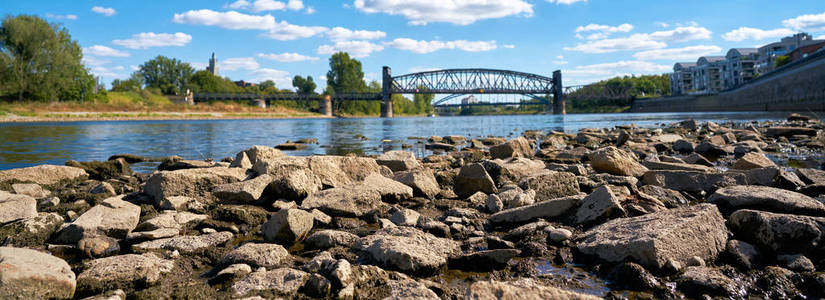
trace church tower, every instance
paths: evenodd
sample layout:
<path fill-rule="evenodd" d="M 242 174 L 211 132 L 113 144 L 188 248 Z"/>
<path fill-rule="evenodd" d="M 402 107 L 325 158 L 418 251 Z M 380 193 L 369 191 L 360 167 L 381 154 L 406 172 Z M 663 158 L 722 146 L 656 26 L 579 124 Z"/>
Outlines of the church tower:
<path fill-rule="evenodd" d="M 215 53 L 213 52 L 211 57 L 209 61 L 209 65 L 207 69 L 209 72 L 216 76 L 219 76 L 217 63 L 218 63 Z"/>

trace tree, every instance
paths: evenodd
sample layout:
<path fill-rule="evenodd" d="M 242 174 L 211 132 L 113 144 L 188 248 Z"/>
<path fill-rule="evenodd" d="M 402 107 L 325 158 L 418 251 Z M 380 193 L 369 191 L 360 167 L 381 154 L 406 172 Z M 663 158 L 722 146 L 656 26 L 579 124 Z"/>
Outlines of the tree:
<path fill-rule="evenodd" d="M 18 102 L 25 99 L 38 100 L 72 100 L 91 99 L 96 82 L 81 63 L 82 55 L 81 47 L 71 37 L 67 30 L 55 24 L 50 24 L 37 16 L 19 15 L 15 17 L 9 16 L 4 18 L 0 27 L 0 95 L 16 96 Z"/>
<path fill-rule="evenodd" d="M 233 93 L 238 92 L 242 89 L 229 79 L 217 76 L 206 70 L 201 70 L 194 73 L 191 77 L 187 85 L 193 92 L 216 93 Z"/>
<path fill-rule="evenodd" d="M 791 57 L 786 55 L 781 55 L 783 56 L 778 56 L 776 59 L 776 68 L 782 67 L 783 66 L 791 62 Z"/>
<path fill-rule="evenodd" d="M 145 85 L 150 88 L 158 88 L 164 94 L 177 94 L 184 91 L 194 73 L 194 69 L 187 63 L 184 63 L 177 59 L 160 56 L 141 64 L 137 72 L 142 75 L 145 81 Z"/>
<path fill-rule="evenodd" d="M 135 72 L 131 75 L 129 79 L 125 80 L 115 79 L 111 84 L 111 91 L 116 92 L 125 92 L 127 91 L 138 92 L 142 90 L 144 82 L 143 77 Z"/>
<path fill-rule="evenodd" d="M 300 76 L 296 75 L 292 80 L 292 84 L 296 89 L 298 94 L 310 94 L 315 93 L 316 84 L 311 76 L 307 76 L 306 79 Z"/>
<path fill-rule="evenodd" d="M 267 80 L 260 82 L 258 85 L 259 90 L 262 91 L 268 91 L 276 89 L 276 85 L 275 85 L 274 81 L 270 80 Z"/>
<path fill-rule="evenodd" d="M 349 54 L 345 52 L 339 52 L 332 55 L 329 62 L 330 68 L 327 74 L 327 85 L 331 87 L 336 94 L 347 93 L 355 93 L 364 91 L 366 89 L 366 85 L 364 81 L 364 75 L 361 62 L 356 59 L 350 58 Z"/>

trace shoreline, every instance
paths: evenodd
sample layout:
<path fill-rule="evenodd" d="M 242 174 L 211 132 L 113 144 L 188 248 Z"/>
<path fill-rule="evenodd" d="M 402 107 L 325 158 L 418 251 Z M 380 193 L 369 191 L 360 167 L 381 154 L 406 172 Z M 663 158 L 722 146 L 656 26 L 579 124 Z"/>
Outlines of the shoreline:
<path fill-rule="evenodd" d="M 0 123 L 30 123 L 63 122 L 100 121 L 153 121 L 160 120 L 164 121 L 185 120 L 231 120 L 254 119 L 317 119 L 336 118 L 335 116 L 329 117 L 318 114 L 296 115 L 266 114 L 234 113 L 228 113 L 224 112 L 216 113 L 212 112 L 204 113 L 193 113 L 163 112 L 147 114 L 142 112 L 138 113 L 121 112 L 117 113 L 91 112 L 57 112 L 34 116 L 21 116 L 12 114 L 8 115 L 0 116 Z"/>

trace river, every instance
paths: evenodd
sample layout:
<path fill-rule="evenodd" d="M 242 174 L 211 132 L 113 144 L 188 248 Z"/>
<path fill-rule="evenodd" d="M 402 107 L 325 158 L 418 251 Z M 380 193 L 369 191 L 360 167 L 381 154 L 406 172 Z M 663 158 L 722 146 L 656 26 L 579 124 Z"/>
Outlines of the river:
<path fill-rule="evenodd" d="M 421 117 L 382 119 L 374 118 L 328 119 L 203 120 L 155 121 L 94 121 L 27 123 L 0 123 L 0 170 L 43 164 L 62 164 L 71 159 L 80 161 L 105 160 L 111 155 L 126 153 L 157 157 L 161 156 L 178 155 L 188 159 L 219 159 L 230 156 L 253 145 L 273 146 L 287 141 L 303 138 L 316 138 L 320 142 L 303 150 L 288 152 L 293 155 L 328 154 L 373 154 L 392 149 L 401 149 L 403 143 L 410 145 L 410 150 L 421 156 L 430 154 L 419 140 L 409 138 L 451 135 L 463 135 L 468 137 L 515 136 L 526 130 L 556 130 L 574 133 L 582 128 L 603 128 L 629 124 L 646 127 L 675 122 L 686 119 L 709 120 L 717 122 L 778 120 L 787 117 L 788 113 L 738 112 L 734 113 L 666 113 L 549 115 Z M 153 165 L 136 165 L 135 170 L 149 171 Z"/>

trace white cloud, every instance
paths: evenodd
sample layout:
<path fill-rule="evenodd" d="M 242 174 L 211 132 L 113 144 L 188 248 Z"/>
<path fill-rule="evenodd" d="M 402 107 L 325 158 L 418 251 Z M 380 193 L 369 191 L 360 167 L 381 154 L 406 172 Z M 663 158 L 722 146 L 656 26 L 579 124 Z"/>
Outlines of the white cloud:
<path fill-rule="evenodd" d="M 695 40 L 711 39 L 711 31 L 703 27 L 695 26 L 681 26 L 683 27 L 678 27 L 672 30 L 661 31 L 657 31 L 649 34 L 650 38 L 657 41 L 674 42 L 683 42 Z"/>
<path fill-rule="evenodd" d="M 251 73 L 253 76 L 253 81 L 260 82 L 268 80 L 274 81 L 277 87 L 282 89 L 291 87 L 292 78 L 290 76 L 289 72 L 281 70 L 266 68 L 262 68 L 255 70 Z"/>
<path fill-rule="evenodd" d="M 61 20 L 63 19 L 70 20 L 77 20 L 77 15 L 71 14 L 63 15 L 47 13 L 46 16 L 46 18 Z"/>
<path fill-rule="evenodd" d="M 395 48 L 421 54 L 434 52 L 443 49 L 458 49 L 470 52 L 480 52 L 493 50 L 497 48 L 496 41 L 468 41 L 464 40 L 446 41 L 440 41 L 436 40 L 432 41 L 415 40 L 407 38 L 398 38 L 385 44 Z"/>
<path fill-rule="evenodd" d="M 263 36 L 276 40 L 287 41 L 302 38 L 308 38 L 327 31 L 327 27 L 315 26 L 303 26 L 290 24 L 285 21 L 278 22 L 268 32 L 263 34 Z"/>
<path fill-rule="evenodd" d="M 502 45 L 503 48 L 512 49 L 516 48 L 515 47 L 515 45 L 511 44 L 506 44 Z"/>
<path fill-rule="evenodd" d="M 382 31 L 353 30 L 341 27 L 335 27 L 325 32 L 325 34 L 333 41 L 362 40 L 368 40 L 384 38 L 386 35 L 386 33 Z"/>
<path fill-rule="evenodd" d="M 100 66 L 111 62 L 111 60 L 107 59 L 103 59 L 92 56 L 84 56 L 82 59 L 82 63 L 87 66 Z"/>
<path fill-rule="evenodd" d="M 134 34 L 131 39 L 119 40 L 115 40 L 111 43 L 131 49 L 144 49 L 152 47 L 175 46 L 183 46 L 187 44 L 192 40 L 192 36 L 184 33 L 179 32 L 172 34 L 168 33 L 164 33 L 142 32 L 144 33 Z"/>
<path fill-rule="evenodd" d="M 315 9 L 311 7 L 307 7 L 306 12 L 306 14 L 313 14 L 317 11 Z"/>
<path fill-rule="evenodd" d="M 668 28 L 670 25 L 668 23 L 664 22 L 656 22 L 657 25 L 663 28 Z"/>
<path fill-rule="evenodd" d="M 317 52 L 318 54 L 327 55 L 333 54 L 339 52 L 348 52 L 353 58 L 364 58 L 369 56 L 373 52 L 378 52 L 384 50 L 383 46 L 366 41 L 343 41 L 341 42 L 337 42 L 333 45 L 323 45 L 318 48 Z"/>
<path fill-rule="evenodd" d="M 93 6 L 91 10 L 96 13 L 102 14 L 106 16 L 112 16 L 116 14 L 116 10 L 113 8 L 108 8 L 100 6 Z"/>
<path fill-rule="evenodd" d="M 290 0 L 286 3 L 281 1 L 267 0 L 258 0 L 251 2 L 244 0 L 238 0 L 225 7 L 232 9 L 239 9 L 248 10 L 253 12 L 257 12 L 279 10 L 300 10 L 305 6 L 301 0 Z"/>
<path fill-rule="evenodd" d="M 287 8 L 291 10 L 300 10 L 304 8 L 304 5 L 302 1 L 300 0 L 289 0 L 287 4 Z"/>
<path fill-rule="evenodd" d="M 208 64 L 207 63 L 199 62 L 189 62 L 190 66 L 191 66 L 196 70 L 205 70 L 208 66 Z"/>
<path fill-rule="evenodd" d="M 569 63 L 568 61 L 564 60 L 556 60 L 552 61 L 553 64 L 560 65 L 565 65 Z"/>
<path fill-rule="evenodd" d="M 630 24 L 625 23 L 617 26 L 614 26 L 595 24 L 592 23 L 585 26 L 579 26 L 574 32 L 586 32 L 595 31 L 605 33 L 628 32 L 633 30 L 634 26 Z"/>
<path fill-rule="evenodd" d="M 243 29 L 250 29 L 267 30 L 275 27 L 275 18 L 270 15 L 259 16 L 243 14 L 235 11 L 221 12 L 213 11 L 206 8 L 201 10 L 191 10 L 180 14 L 174 13 L 173 22 L 187 24 L 211 26 L 217 26 L 222 28 L 238 30 Z"/>
<path fill-rule="evenodd" d="M 818 40 L 821 39 L 825 39 L 825 35 L 821 36 L 814 38 Z"/>
<path fill-rule="evenodd" d="M 219 69 L 230 71 L 242 69 L 249 70 L 254 70 L 259 68 L 260 66 L 255 60 L 254 58 L 250 57 L 241 57 L 239 58 L 230 58 L 219 62 Z"/>
<path fill-rule="evenodd" d="M 570 5 L 579 2 L 587 2 L 587 0 L 547 0 L 547 2 L 565 5 Z"/>
<path fill-rule="evenodd" d="M 292 62 L 313 61 L 318 61 L 319 59 L 318 57 L 314 57 L 302 55 L 297 53 L 291 53 L 285 52 L 287 53 L 275 54 L 270 54 L 258 53 L 258 57 L 270 60 L 273 60 L 281 62 Z"/>
<path fill-rule="evenodd" d="M 781 23 L 786 27 L 792 28 L 798 31 L 807 31 L 814 32 L 825 31 L 825 12 L 820 14 L 812 14 L 802 15 L 795 18 L 785 20 Z"/>
<path fill-rule="evenodd" d="M 789 29 L 783 28 L 776 29 L 772 30 L 764 30 L 755 28 L 745 27 L 741 27 L 726 33 L 721 36 L 725 40 L 738 42 L 750 39 L 753 40 L 762 40 L 770 38 L 775 38 L 782 37 L 794 34 L 795 32 Z"/>
<path fill-rule="evenodd" d="M 572 76 L 615 76 L 621 74 L 645 74 L 666 72 L 670 71 L 671 66 L 657 64 L 646 61 L 618 61 L 618 62 L 594 64 L 590 65 L 578 66 L 571 70 L 564 70 L 565 74 Z"/>
<path fill-rule="evenodd" d="M 100 66 L 97 66 L 90 68 L 90 72 L 95 75 L 99 77 L 112 78 L 118 77 L 122 77 L 126 74 L 122 74 L 116 71 L 117 67 L 112 69 Z"/>
<path fill-rule="evenodd" d="M 533 13 L 532 5 L 524 0 L 500 0 L 496 1 L 482 0 L 469 1 L 451 0 L 408 0 L 404 1 L 396 0 L 354 0 L 354 8 L 366 13 L 385 13 L 391 15 L 400 15 L 407 19 L 410 25 L 425 25 L 431 22 L 443 22 L 461 25 L 468 25 L 480 20 L 501 18 L 516 15 L 530 17 Z"/>
<path fill-rule="evenodd" d="M 130 56 L 130 53 L 111 48 L 106 46 L 98 45 L 94 45 L 94 46 L 83 48 L 83 54 L 86 55 L 107 56 L 110 57 L 126 57 Z"/>
<path fill-rule="evenodd" d="M 694 46 L 689 46 L 681 48 L 659 49 L 644 51 L 633 54 L 633 57 L 638 60 L 695 60 L 702 56 L 717 54 L 721 53 L 723 49 L 717 46 L 709 45 L 698 45 Z"/>
<path fill-rule="evenodd" d="M 563 49 L 567 51 L 575 51 L 587 53 L 608 53 L 620 51 L 637 50 L 644 50 L 664 48 L 668 45 L 664 42 L 652 40 L 647 34 L 634 34 L 629 37 L 623 38 L 616 38 L 596 40 L 584 43 L 580 43 L 574 47 L 564 47 Z"/>
<path fill-rule="evenodd" d="M 136 71 L 140 69 L 140 67 L 136 65 L 130 65 L 129 68 L 134 71 Z M 191 62 L 190 65 L 192 65 Z"/>

